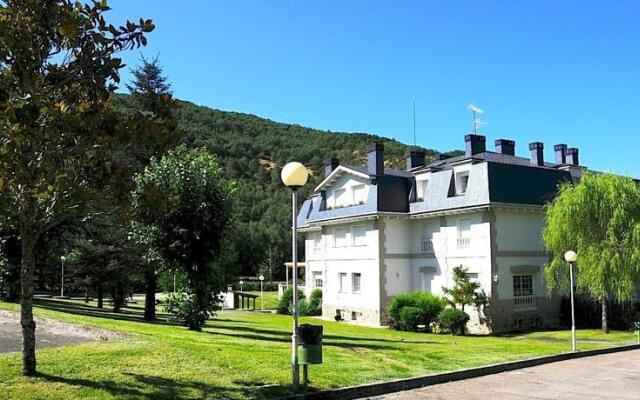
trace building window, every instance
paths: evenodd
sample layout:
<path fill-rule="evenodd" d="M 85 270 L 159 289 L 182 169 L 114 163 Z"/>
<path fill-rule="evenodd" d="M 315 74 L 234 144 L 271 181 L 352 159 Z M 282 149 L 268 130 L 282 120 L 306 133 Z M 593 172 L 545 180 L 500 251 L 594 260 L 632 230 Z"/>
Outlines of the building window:
<path fill-rule="evenodd" d="M 343 293 L 346 292 L 347 286 L 347 273 L 339 273 L 338 280 L 339 278 L 339 292 Z"/>
<path fill-rule="evenodd" d="M 431 292 L 432 288 L 432 281 L 434 277 L 434 273 L 428 273 L 422 272 L 421 275 L 421 285 L 422 291 L 427 292 Z"/>
<path fill-rule="evenodd" d="M 430 180 L 419 180 L 418 182 L 417 180 L 416 191 L 416 201 L 420 202 L 424 201 L 427 197 L 427 189 L 429 181 Z"/>
<path fill-rule="evenodd" d="M 455 175 L 455 183 L 456 195 L 462 195 L 466 194 L 469 177 L 469 171 L 464 171 L 462 172 L 457 172 Z"/>
<path fill-rule="evenodd" d="M 336 228 L 334 231 L 334 247 L 347 247 L 348 245 L 348 229 L 346 228 Z"/>
<path fill-rule="evenodd" d="M 366 192 L 365 185 L 358 185 L 353 187 L 353 203 L 354 205 L 363 204 L 366 202 Z"/>
<path fill-rule="evenodd" d="M 318 234 L 313 236 L 313 245 L 314 249 L 321 249 L 321 245 L 322 235 L 320 234 Z"/>
<path fill-rule="evenodd" d="M 513 277 L 514 310 L 515 311 L 528 311 L 536 309 L 536 300 L 533 291 L 533 275 L 517 275 Z"/>
<path fill-rule="evenodd" d="M 334 206 L 337 207 L 341 207 L 345 205 L 346 201 L 346 190 L 344 189 L 338 189 L 334 191 Z"/>
<path fill-rule="evenodd" d="M 471 234 L 471 223 L 470 219 L 459 219 L 457 222 L 457 247 L 459 250 L 466 249 L 470 248 Z"/>
<path fill-rule="evenodd" d="M 314 271 L 313 274 L 313 284 L 314 288 L 322 288 L 323 286 L 323 275 L 321 271 Z"/>
<path fill-rule="evenodd" d="M 513 277 L 513 285 L 514 297 L 533 296 L 533 275 L 518 275 Z"/>
<path fill-rule="evenodd" d="M 355 293 L 360 293 L 361 289 L 361 273 L 353 273 L 352 276 L 352 292 Z"/>
<path fill-rule="evenodd" d="M 366 236 L 367 230 L 365 226 L 361 225 L 353 227 L 353 245 L 356 246 L 366 246 Z"/>

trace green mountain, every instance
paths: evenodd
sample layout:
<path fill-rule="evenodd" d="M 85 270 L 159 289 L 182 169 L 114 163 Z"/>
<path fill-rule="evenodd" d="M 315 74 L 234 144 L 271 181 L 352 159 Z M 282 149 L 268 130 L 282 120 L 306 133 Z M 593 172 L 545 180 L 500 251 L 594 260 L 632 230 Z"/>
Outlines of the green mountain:
<path fill-rule="evenodd" d="M 252 115 L 218 110 L 182 101 L 176 115 L 179 125 L 185 132 L 188 145 L 206 148 L 217 157 L 227 176 L 237 182 L 237 214 L 234 232 L 230 233 L 227 258 L 229 263 L 239 267 L 242 274 L 255 276 L 262 267 L 266 274 L 276 274 L 278 278 L 284 275 L 283 263 L 290 258 L 290 228 L 291 218 L 289 193 L 283 186 L 279 177 L 281 167 L 289 161 L 300 161 L 311 170 L 310 181 L 300 194 L 305 198 L 322 179 L 323 160 L 336 156 L 342 164 L 365 164 L 368 144 L 375 141 L 384 142 L 386 167 L 403 169 L 405 164 L 404 155 L 405 151 L 416 147 L 405 145 L 393 139 L 362 133 L 339 133 L 314 129 L 292 124 L 279 123 Z M 124 110 L 130 109 L 131 105 L 129 95 L 116 95 L 114 99 L 116 106 Z M 428 161 L 438 156 L 436 150 L 418 148 L 426 152 Z M 460 153 L 455 151 L 446 154 L 453 155 Z"/>

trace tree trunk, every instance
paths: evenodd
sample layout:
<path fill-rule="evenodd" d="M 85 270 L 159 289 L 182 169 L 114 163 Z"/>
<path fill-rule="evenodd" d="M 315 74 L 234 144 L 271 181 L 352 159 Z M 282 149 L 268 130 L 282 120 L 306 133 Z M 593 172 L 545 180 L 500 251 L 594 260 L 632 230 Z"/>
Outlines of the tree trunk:
<path fill-rule="evenodd" d="M 104 308 L 103 307 L 103 300 L 104 296 L 102 283 L 99 282 L 98 284 L 97 291 L 97 307 L 100 309 Z"/>
<path fill-rule="evenodd" d="M 145 273 L 146 287 L 145 302 L 144 319 L 148 321 L 153 321 L 156 317 L 155 308 L 156 306 L 155 301 L 155 297 L 157 285 L 157 279 L 154 268 L 148 268 Z"/>
<path fill-rule="evenodd" d="M 602 305 L 602 330 L 604 334 L 609 333 L 608 318 L 608 310 L 607 299 L 604 299 L 601 301 Z"/>
<path fill-rule="evenodd" d="M 33 231 L 26 227 L 21 228 L 22 265 L 20 279 L 21 290 L 20 301 L 20 317 L 22 333 L 22 371 L 23 375 L 34 375 L 36 371 L 35 336 L 36 323 L 33 318 L 34 271 L 35 267 L 35 261 L 34 252 L 37 239 Z"/>

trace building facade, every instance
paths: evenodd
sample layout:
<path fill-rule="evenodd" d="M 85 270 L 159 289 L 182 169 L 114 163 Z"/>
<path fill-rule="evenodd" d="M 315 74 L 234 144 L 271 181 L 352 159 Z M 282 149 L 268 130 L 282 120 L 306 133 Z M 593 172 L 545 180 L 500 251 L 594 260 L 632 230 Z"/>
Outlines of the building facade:
<path fill-rule="evenodd" d="M 543 206 L 554 197 L 559 183 L 577 181 L 585 168 L 579 165 L 578 150 L 562 145 L 555 145 L 555 163 L 544 162 L 543 143 L 530 143 L 531 158 L 515 157 L 515 142 L 508 140 L 496 140 L 496 151 L 486 151 L 485 136 L 467 134 L 465 155 L 438 160 L 425 166 L 425 154 L 420 152 L 407 153 L 407 170 L 384 169 L 384 150 L 382 144 L 371 144 L 366 166 L 345 166 L 333 158 L 325 164 L 325 178 L 301 207 L 297 224 L 305 235 L 306 291 L 321 287 L 323 291 L 323 317 L 332 318 L 338 314 L 345 320 L 352 320 L 372 325 L 384 325 L 388 322 L 386 312 L 390 299 L 396 294 L 420 290 L 441 295 L 443 287 L 452 287 L 452 268 L 464 265 L 488 296 L 489 304 L 480 310 L 470 310 L 471 320 L 468 327 L 472 332 L 487 333 L 556 325 L 559 319 L 559 298 L 548 295 L 542 277 L 542 267 L 548 258 L 542 245 Z"/>

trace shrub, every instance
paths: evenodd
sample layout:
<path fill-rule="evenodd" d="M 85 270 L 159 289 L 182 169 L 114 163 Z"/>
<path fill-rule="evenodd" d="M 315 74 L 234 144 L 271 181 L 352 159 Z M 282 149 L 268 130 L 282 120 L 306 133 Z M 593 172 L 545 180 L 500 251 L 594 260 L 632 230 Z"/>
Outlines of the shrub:
<path fill-rule="evenodd" d="M 406 306 L 401 309 L 398 325 L 400 330 L 407 331 L 416 331 L 419 325 L 423 323 L 423 314 L 422 310 L 417 307 L 410 306 Z"/>
<path fill-rule="evenodd" d="M 444 300 L 434 294 L 419 291 L 419 292 L 400 294 L 393 297 L 389 305 L 388 313 L 391 324 L 394 328 L 402 330 L 401 323 L 401 313 L 404 307 L 414 307 L 420 310 L 420 321 L 418 325 L 423 324 L 429 326 L 433 322 L 444 307 Z"/>
<path fill-rule="evenodd" d="M 469 315 L 464 312 L 464 311 L 453 308 L 447 308 L 441 312 L 438 316 L 438 322 L 441 328 L 448 330 L 452 335 L 459 333 L 464 334 L 464 328 L 465 324 L 469 321 Z"/>
<path fill-rule="evenodd" d="M 164 303 L 164 307 L 165 311 L 174 315 L 174 321 L 178 322 L 190 329 L 200 331 L 207 319 L 219 309 L 219 300 L 210 302 L 210 305 L 204 310 L 202 305 L 198 305 L 194 296 L 186 293 L 179 292 L 167 296 Z"/>
<path fill-rule="evenodd" d="M 308 302 L 308 314 L 304 314 L 307 315 L 318 316 L 322 314 L 322 303 L 323 293 L 321 289 L 317 288 L 312 290 L 309 297 Z"/>
<path fill-rule="evenodd" d="M 290 287 L 284 291 L 283 295 L 278 302 L 276 309 L 278 314 L 285 314 L 292 315 L 293 290 L 294 288 Z M 304 293 L 298 289 L 299 309 L 300 310 L 301 299 L 304 299 Z"/>
<path fill-rule="evenodd" d="M 260 280 L 243 280 L 242 291 L 249 291 L 260 292 Z M 278 282 L 273 281 L 275 282 L 263 281 L 263 291 L 267 292 L 268 291 L 278 291 Z M 240 291 L 241 287 L 238 281 L 232 284 L 234 291 Z"/>

